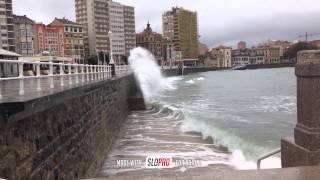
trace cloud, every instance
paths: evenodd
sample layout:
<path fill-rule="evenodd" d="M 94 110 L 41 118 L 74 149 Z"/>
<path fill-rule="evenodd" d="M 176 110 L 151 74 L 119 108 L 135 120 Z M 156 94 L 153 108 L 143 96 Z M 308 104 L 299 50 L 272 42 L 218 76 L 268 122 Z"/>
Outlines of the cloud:
<path fill-rule="evenodd" d="M 153 29 L 158 32 L 162 32 L 162 13 L 170 9 L 174 6 L 183 7 L 198 12 L 199 20 L 199 33 L 201 36 L 201 40 L 210 46 L 214 46 L 220 44 L 235 45 L 238 40 L 246 40 L 250 46 L 269 39 L 285 39 L 292 40 L 297 39 L 299 34 L 302 34 L 307 31 L 313 33 L 320 32 L 320 26 L 319 22 L 320 16 L 320 1 L 316 0 L 160 0 L 156 1 L 152 0 L 115 0 L 124 4 L 130 5 L 135 7 L 136 15 L 136 31 L 139 32 L 145 28 L 147 21 L 150 21 Z M 49 23 L 56 17 L 66 17 L 72 20 L 75 20 L 74 0 L 47 0 L 43 1 L 35 0 L 13 0 L 14 12 L 21 15 L 25 14 L 39 22 Z"/>

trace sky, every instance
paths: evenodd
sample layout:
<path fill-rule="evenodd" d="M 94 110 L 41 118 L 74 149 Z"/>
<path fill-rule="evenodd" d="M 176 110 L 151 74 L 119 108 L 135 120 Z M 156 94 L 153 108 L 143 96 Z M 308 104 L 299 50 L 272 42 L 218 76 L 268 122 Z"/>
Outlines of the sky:
<path fill-rule="evenodd" d="M 270 40 L 303 40 L 298 36 L 306 33 L 312 34 L 320 33 L 320 0 L 114 0 L 127 5 L 134 6 L 136 15 L 136 31 L 141 32 L 149 21 L 154 31 L 162 33 L 162 13 L 169 10 L 174 6 L 181 7 L 198 12 L 199 29 L 200 41 L 211 47 L 219 45 L 226 45 L 235 47 L 238 41 L 243 40 L 247 42 L 249 46 L 257 45 L 258 43 Z M 22 15 L 26 15 L 38 22 L 49 23 L 56 17 L 65 17 L 75 21 L 75 13 L 74 0 L 13 0 L 13 9 L 15 14 Z M 316 35 L 311 39 L 320 39 L 320 35 Z"/>

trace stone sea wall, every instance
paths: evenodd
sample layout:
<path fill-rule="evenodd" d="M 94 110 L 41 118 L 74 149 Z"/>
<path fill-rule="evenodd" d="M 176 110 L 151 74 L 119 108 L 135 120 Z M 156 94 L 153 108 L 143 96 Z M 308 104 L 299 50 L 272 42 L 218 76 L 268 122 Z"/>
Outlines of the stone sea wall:
<path fill-rule="evenodd" d="M 44 97 L 27 102 L 23 102 L 0 104 L 0 178 L 19 179 L 76 179 L 94 176 L 101 167 L 115 139 L 130 110 L 128 99 L 137 93 L 137 89 L 134 76 L 130 75 L 121 78 L 99 82 L 76 88 L 63 92 Z"/>

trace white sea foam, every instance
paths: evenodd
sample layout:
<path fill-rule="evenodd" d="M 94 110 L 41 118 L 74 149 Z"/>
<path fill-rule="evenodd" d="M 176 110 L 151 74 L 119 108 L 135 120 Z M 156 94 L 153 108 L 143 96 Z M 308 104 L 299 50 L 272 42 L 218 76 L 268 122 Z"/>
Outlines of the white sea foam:
<path fill-rule="evenodd" d="M 171 78 L 173 79 L 167 79 L 162 76 L 160 67 L 158 65 L 153 55 L 148 51 L 140 47 L 137 48 L 133 49 L 130 53 L 129 62 L 134 70 L 135 76 L 140 85 L 140 87 L 144 96 L 145 100 L 148 102 L 156 95 L 160 92 L 164 90 L 170 90 L 175 89 L 175 88 L 172 83 L 178 79 Z"/>
<path fill-rule="evenodd" d="M 202 77 L 197 78 L 198 81 L 203 81 L 205 79 Z"/>
<path fill-rule="evenodd" d="M 185 82 L 188 84 L 194 84 L 196 82 L 193 80 L 189 80 Z"/>
<path fill-rule="evenodd" d="M 230 162 L 236 169 L 241 170 L 256 169 L 256 167 L 257 167 L 255 163 L 250 161 L 247 161 L 241 150 L 235 150 L 232 154 L 232 158 L 231 156 Z"/>
<path fill-rule="evenodd" d="M 254 150 L 256 152 L 261 152 L 265 151 L 264 149 L 255 145 L 245 141 L 239 137 L 229 132 L 226 132 L 220 129 L 209 126 L 204 122 L 200 122 L 192 119 L 188 116 L 183 122 L 181 129 L 184 132 L 191 132 L 189 131 L 202 132 L 203 138 L 212 137 L 215 143 L 213 144 L 226 146 L 232 153 L 230 159 L 229 164 L 240 170 L 254 169 L 258 168 L 257 167 L 256 163 L 247 159 L 243 153 L 245 150 L 245 152 Z M 272 157 L 262 161 L 261 166 L 262 169 L 281 168 L 281 160 L 276 157 Z"/>
<path fill-rule="evenodd" d="M 259 100 L 257 104 L 253 105 L 250 106 L 249 109 L 257 111 L 266 112 L 279 112 L 290 113 L 288 114 L 295 112 L 296 108 L 296 97 L 294 96 L 285 96 L 278 95 L 274 96 L 265 96 L 259 97 Z"/>

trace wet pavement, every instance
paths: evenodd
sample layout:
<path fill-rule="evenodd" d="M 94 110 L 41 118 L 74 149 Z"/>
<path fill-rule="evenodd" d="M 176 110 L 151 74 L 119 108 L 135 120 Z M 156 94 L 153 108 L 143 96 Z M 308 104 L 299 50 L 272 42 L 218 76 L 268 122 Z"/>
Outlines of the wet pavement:
<path fill-rule="evenodd" d="M 82 86 L 96 82 L 102 81 L 106 80 L 111 79 L 111 75 L 104 73 L 96 73 L 98 74 L 82 75 L 70 75 L 49 77 L 33 78 L 27 78 L 20 80 L 0 80 L 0 103 L 19 102 L 25 102 L 34 99 L 65 91 L 73 88 Z M 119 74 L 117 77 L 124 76 Z"/>
<path fill-rule="evenodd" d="M 182 117 L 182 112 L 169 110 L 172 108 L 162 107 L 153 107 L 148 110 L 132 112 L 128 117 L 128 119 L 121 131 L 118 139 L 114 144 L 112 149 L 105 163 L 97 177 L 102 177 L 111 176 L 118 177 L 143 174 L 149 175 L 158 174 L 174 174 L 196 169 L 207 170 L 209 171 L 223 169 L 232 169 L 229 163 L 230 154 L 224 149 L 217 147 L 213 144 L 212 139 L 203 139 L 202 134 L 191 132 L 185 133 L 180 130 L 183 117 Z M 168 169 L 162 169 L 162 170 L 146 168 L 146 157 L 157 157 L 172 158 L 172 166 Z M 121 164 L 121 160 L 126 162 L 129 161 L 139 162 L 133 165 Z M 191 162 L 189 164 L 184 162 Z"/>

